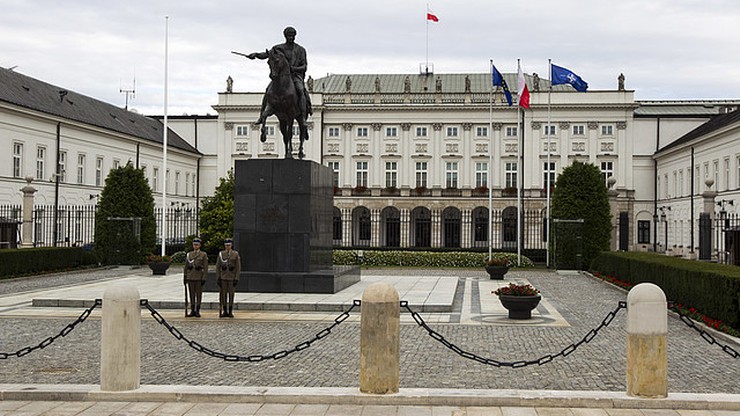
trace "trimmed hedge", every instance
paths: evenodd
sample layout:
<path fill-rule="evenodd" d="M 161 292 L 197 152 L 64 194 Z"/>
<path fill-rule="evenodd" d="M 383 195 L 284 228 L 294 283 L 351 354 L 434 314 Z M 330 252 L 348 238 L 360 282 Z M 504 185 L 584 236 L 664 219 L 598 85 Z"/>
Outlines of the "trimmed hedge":
<path fill-rule="evenodd" d="M 633 253 L 605 252 L 596 258 L 591 265 L 591 271 L 613 276 L 619 279 L 633 283 L 651 282 L 661 287 L 669 300 L 696 308 L 706 315 L 719 320 L 736 329 L 740 329 L 740 267 L 727 265 L 688 260 L 650 253 Z"/>
<path fill-rule="evenodd" d="M 428 267 L 467 267 L 471 268 L 484 267 L 485 263 L 488 258 L 488 253 L 472 252 L 440 252 L 393 250 L 362 250 L 362 257 L 358 257 L 358 250 L 335 250 L 333 252 L 333 265 L 389 266 Z M 494 256 L 507 258 L 510 265 L 516 265 L 517 255 L 513 253 L 496 252 Z M 534 263 L 528 258 L 522 255 L 522 267 L 534 267 Z"/>
<path fill-rule="evenodd" d="M 0 278 L 6 278 L 68 269 L 88 265 L 94 265 L 98 263 L 96 257 L 90 252 L 78 247 L 46 247 L 42 248 L 8 249 L 0 250 Z"/>

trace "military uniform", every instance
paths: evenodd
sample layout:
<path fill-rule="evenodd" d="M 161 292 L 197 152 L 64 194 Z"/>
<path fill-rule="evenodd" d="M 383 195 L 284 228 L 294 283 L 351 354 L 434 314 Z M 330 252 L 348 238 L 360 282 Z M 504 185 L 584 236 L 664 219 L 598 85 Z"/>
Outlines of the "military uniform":
<path fill-rule="evenodd" d="M 191 305 L 191 312 L 190 316 L 200 317 L 200 310 L 202 298 L 202 289 L 205 282 L 208 270 L 208 259 L 207 254 L 198 248 L 194 248 L 194 250 L 187 253 L 184 271 L 184 283 L 188 285 L 189 293 L 189 298 Z M 197 239 L 192 242 L 200 244 L 200 240 Z"/>
<path fill-rule="evenodd" d="M 241 260 L 238 251 L 231 249 L 232 240 L 228 239 L 225 242 L 226 250 L 221 251 L 218 256 L 216 269 L 217 281 L 219 287 L 220 317 L 233 317 L 233 307 L 235 291 L 235 287 L 239 279 L 241 268 Z"/>

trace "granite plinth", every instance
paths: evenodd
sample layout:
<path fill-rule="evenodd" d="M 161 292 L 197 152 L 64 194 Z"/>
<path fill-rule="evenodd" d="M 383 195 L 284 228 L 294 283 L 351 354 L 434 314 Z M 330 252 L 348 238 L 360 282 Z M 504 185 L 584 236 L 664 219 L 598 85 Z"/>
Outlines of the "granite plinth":
<path fill-rule="evenodd" d="M 357 278 L 351 278 L 355 273 L 339 272 L 332 266 L 333 186 L 333 173 L 331 169 L 313 161 L 276 159 L 263 160 L 252 159 L 235 161 L 234 206 L 234 246 L 241 253 L 242 273 L 236 291 L 243 292 L 333 293 L 359 281 L 359 268 L 356 272 Z M 217 290 L 214 278 L 214 284 L 207 284 L 204 291 Z"/>
<path fill-rule="evenodd" d="M 331 294 L 336 293 L 360 281 L 361 277 L 360 268 L 356 266 L 333 266 L 332 269 L 307 272 L 241 272 L 238 284 L 234 287 L 237 292 L 286 293 L 326 293 Z M 203 290 L 207 292 L 215 292 L 219 290 L 216 279 L 215 272 L 210 272 Z"/>

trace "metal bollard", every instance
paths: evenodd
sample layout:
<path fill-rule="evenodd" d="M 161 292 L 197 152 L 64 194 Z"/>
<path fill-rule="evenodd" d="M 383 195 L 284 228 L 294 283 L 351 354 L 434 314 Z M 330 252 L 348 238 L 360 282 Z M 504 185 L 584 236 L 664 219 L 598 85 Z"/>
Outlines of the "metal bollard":
<path fill-rule="evenodd" d="M 367 287 L 362 296 L 361 315 L 360 385 L 361 393 L 380 394 L 397 393 L 399 389 L 400 371 L 400 306 L 398 293 L 394 287 L 385 283 L 374 283 Z"/>
<path fill-rule="evenodd" d="M 140 384 L 141 348 L 141 317 L 140 296 L 137 288 L 131 285 L 121 284 L 113 284 L 104 292 L 102 310 L 100 379 L 101 391 L 122 391 L 139 389 Z"/>
<path fill-rule="evenodd" d="M 667 303 L 665 294 L 660 287 L 651 283 L 641 283 L 630 290 L 627 299 L 627 352 L 626 369 L 627 395 L 632 396 L 655 398 L 666 398 L 668 393 L 667 368 Z"/>

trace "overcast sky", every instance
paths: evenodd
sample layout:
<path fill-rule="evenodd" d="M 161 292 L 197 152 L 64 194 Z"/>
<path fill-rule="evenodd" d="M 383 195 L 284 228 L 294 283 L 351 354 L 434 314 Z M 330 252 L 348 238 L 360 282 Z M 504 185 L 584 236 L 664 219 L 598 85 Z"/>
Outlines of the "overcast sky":
<path fill-rule="evenodd" d="M 308 74 L 317 79 L 329 73 L 341 74 L 396 73 L 417 73 L 426 53 L 426 0 L 270 0 L 254 1 L 152 0 L 0 0 L 0 66 L 123 107 L 126 99 L 119 89 L 131 88 L 136 77 L 136 95 L 128 106 L 148 115 L 163 114 L 165 17 L 169 15 L 169 115 L 212 113 L 227 76 L 234 78 L 234 91 L 263 91 L 267 84 L 267 63 L 231 55 L 229 51 L 254 52 L 283 41 L 282 29 L 289 24 L 298 30 L 297 42 L 308 50 Z M 487 72 L 492 58 L 500 72 L 516 72 L 516 59 L 521 57 L 523 70 L 547 78 L 547 60 L 570 69 L 589 82 L 590 90 L 616 89 L 618 73 L 625 73 L 627 89 L 635 90 L 636 99 L 716 99 L 740 97 L 740 0 L 429 0 L 429 7 L 440 20 L 428 26 L 429 59 L 436 73 Z"/>

